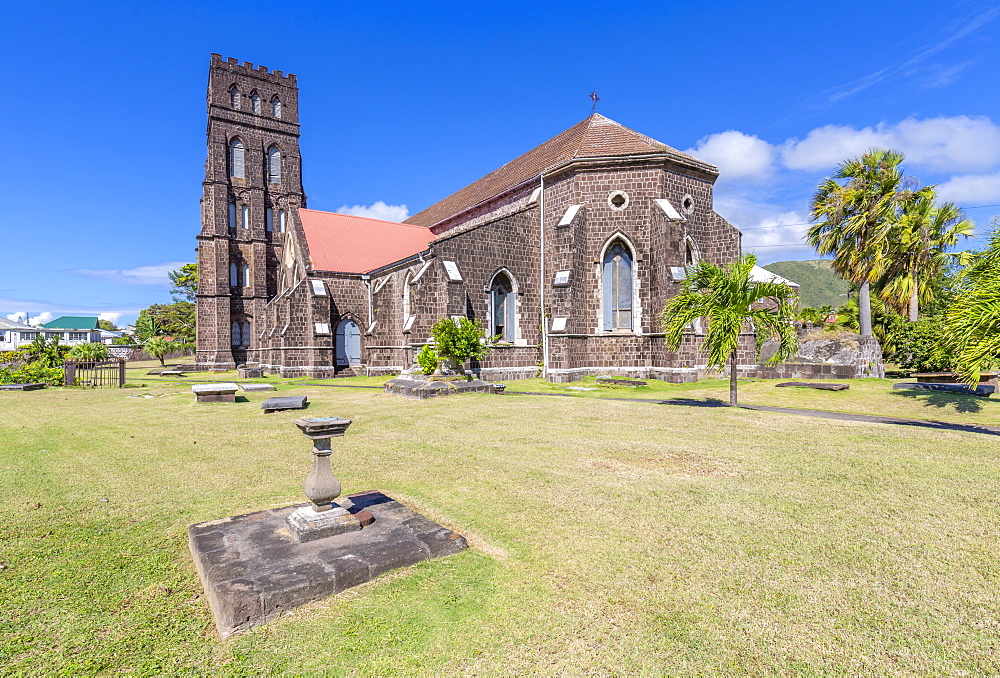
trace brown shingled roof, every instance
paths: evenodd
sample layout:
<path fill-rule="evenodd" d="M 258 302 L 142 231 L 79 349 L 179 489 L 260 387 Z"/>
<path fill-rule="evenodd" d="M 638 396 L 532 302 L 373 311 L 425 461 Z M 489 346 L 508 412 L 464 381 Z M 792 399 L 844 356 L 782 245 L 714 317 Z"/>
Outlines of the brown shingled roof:
<path fill-rule="evenodd" d="M 486 176 L 409 218 L 405 223 L 430 227 L 479 203 L 499 195 L 546 170 L 573 159 L 612 156 L 643 155 L 655 153 L 663 153 L 701 164 L 705 164 L 688 155 L 628 128 L 595 112 L 581 122 L 499 168 Z"/>

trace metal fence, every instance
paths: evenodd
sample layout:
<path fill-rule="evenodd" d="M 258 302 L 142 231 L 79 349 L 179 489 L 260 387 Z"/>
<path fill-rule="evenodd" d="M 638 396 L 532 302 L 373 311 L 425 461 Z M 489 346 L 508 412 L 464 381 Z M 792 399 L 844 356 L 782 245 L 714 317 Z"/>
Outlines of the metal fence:
<path fill-rule="evenodd" d="M 125 384 L 125 373 L 126 362 L 124 358 L 111 358 L 97 361 L 90 360 L 66 361 L 64 365 L 64 382 L 66 386 L 78 385 L 98 388 L 109 387 L 115 387 L 122 388 Z"/>

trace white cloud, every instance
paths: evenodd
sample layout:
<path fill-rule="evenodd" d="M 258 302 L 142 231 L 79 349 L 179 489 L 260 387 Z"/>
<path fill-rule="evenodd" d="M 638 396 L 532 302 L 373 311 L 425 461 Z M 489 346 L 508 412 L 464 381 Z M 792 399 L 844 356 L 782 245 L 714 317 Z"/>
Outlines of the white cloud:
<path fill-rule="evenodd" d="M 804 242 L 804 235 L 808 228 L 809 217 L 803 212 L 789 209 L 779 205 L 757 202 L 743 197 L 715 195 L 715 211 L 743 232 L 742 247 L 744 251 L 755 253 L 760 261 L 764 263 L 788 258 L 805 259 L 817 257 L 815 251 Z"/>
<path fill-rule="evenodd" d="M 73 272 L 86 276 L 118 284 L 137 285 L 151 285 L 169 287 L 170 283 L 167 273 L 173 270 L 177 270 L 187 262 L 167 262 L 160 264 L 138 266 L 130 269 L 112 270 L 79 269 Z"/>
<path fill-rule="evenodd" d="M 701 139 L 693 149 L 687 149 L 686 153 L 717 166 L 720 171 L 720 180 L 729 181 L 738 181 L 742 180 L 759 181 L 766 179 L 772 175 L 775 149 L 772 145 L 756 136 L 746 134 L 736 130 L 729 130 L 724 132 L 713 134 Z"/>
<path fill-rule="evenodd" d="M 123 316 L 123 312 L 102 312 L 98 314 L 98 318 L 102 320 L 106 320 L 116 325 L 118 324 L 119 319 Z"/>
<path fill-rule="evenodd" d="M 29 325 L 37 326 L 51 321 L 55 319 L 55 314 L 51 312 L 44 312 L 37 315 L 31 317 L 28 322 Z"/>
<path fill-rule="evenodd" d="M 369 206 L 362 205 L 342 206 L 336 211 L 339 213 L 378 219 L 395 222 L 401 222 L 408 218 L 409 214 L 406 204 L 396 205 L 390 205 L 380 200 Z"/>
<path fill-rule="evenodd" d="M 992 203 L 1000 202 L 1000 173 L 993 174 L 956 176 L 937 186 L 938 195 L 942 200 L 951 201 L 961 204 Z"/>
<path fill-rule="evenodd" d="M 831 170 L 839 163 L 875 147 L 890 148 L 904 153 L 907 167 L 913 166 L 939 171 L 982 171 L 1000 165 L 1000 128 L 987 117 L 952 116 L 924 119 L 911 118 L 895 124 L 882 123 L 878 125 L 859 129 L 847 126 L 829 125 L 811 130 L 804 139 L 790 139 L 783 144 L 781 151 L 782 160 L 789 169 L 811 171 Z"/>

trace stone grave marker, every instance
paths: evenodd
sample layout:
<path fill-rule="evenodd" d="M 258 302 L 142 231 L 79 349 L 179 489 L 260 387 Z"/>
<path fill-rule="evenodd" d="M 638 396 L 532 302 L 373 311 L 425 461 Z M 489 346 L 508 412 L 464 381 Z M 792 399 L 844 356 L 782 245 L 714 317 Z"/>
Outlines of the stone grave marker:
<path fill-rule="evenodd" d="M 192 386 L 192 391 L 196 396 L 196 402 L 235 402 L 235 395 L 238 388 L 237 384 L 229 382 L 221 382 L 223 383 L 197 384 Z"/>
<path fill-rule="evenodd" d="M 308 404 L 308 400 L 307 396 L 285 396 L 271 398 L 265 401 L 261 405 L 261 409 L 267 414 L 283 410 L 304 409 Z"/>

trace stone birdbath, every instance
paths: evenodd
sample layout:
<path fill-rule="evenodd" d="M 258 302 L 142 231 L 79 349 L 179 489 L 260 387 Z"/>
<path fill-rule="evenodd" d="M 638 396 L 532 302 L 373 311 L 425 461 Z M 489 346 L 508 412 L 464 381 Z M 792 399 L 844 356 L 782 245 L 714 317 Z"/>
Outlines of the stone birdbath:
<path fill-rule="evenodd" d="M 285 520 L 291 534 L 301 543 L 362 529 L 359 519 L 334 501 L 341 493 L 341 484 L 331 470 L 330 457 L 332 453 L 331 444 L 332 437 L 342 437 L 352 422 L 348 419 L 337 417 L 298 418 L 294 422 L 306 437 L 313 441 L 313 467 L 304 484 L 304 492 L 311 504 L 295 509 Z"/>

